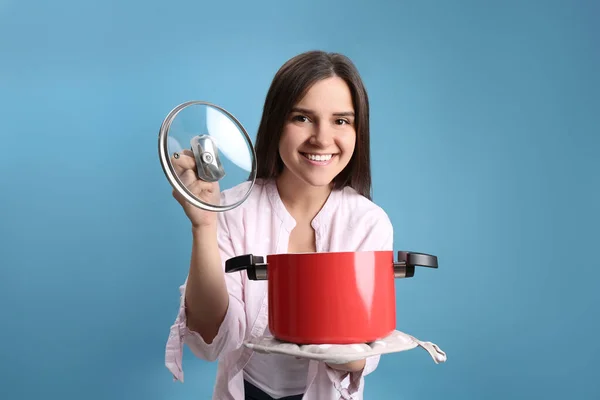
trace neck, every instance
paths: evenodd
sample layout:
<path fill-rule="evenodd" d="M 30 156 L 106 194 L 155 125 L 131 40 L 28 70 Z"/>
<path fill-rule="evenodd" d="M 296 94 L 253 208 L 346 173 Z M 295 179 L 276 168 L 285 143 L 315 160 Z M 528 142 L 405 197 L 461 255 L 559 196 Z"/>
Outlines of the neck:
<path fill-rule="evenodd" d="M 290 214 L 297 220 L 312 220 L 318 213 L 326 202 L 332 190 L 332 185 L 318 187 L 312 186 L 298 179 L 285 169 L 277 179 L 277 187 L 281 200 Z"/>

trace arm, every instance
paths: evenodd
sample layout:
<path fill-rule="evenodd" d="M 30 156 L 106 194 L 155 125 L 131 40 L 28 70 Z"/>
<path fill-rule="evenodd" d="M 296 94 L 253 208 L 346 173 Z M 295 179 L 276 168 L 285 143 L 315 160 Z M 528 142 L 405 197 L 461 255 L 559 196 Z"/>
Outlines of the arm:
<path fill-rule="evenodd" d="M 172 326 L 167 344 L 165 360 L 167 368 L 171 371 L 176 380 L 183 381 L 183 371 L 182 367 L 183 345 L 187 344 L 194 355 L 203 360 L 214 361 L 224 354 L 240 347 L 244 339 L 246 328 L 245 307 L 243 302 L 241 273 L 224 274 L 224 261 L 235 254 L 227 229 L 224 216 L 220 215 L 218 231 L 193 230 L 193 245 L 189 273 L 185 283 L 180 288 L 181 295 L 179 311 L 175 322 Z"/>
<path fill-rule="evenodd" d="M 217 240 L 217 230 L 216 226 L 193 228 L 193 239 L 191 259 L 184 299 L 187 323 L 189 329 L 200 334 L 207 344 L 212 343 L 225 317 L 229 301 L 229 297 L 222 267 L 222 263 Z"/>

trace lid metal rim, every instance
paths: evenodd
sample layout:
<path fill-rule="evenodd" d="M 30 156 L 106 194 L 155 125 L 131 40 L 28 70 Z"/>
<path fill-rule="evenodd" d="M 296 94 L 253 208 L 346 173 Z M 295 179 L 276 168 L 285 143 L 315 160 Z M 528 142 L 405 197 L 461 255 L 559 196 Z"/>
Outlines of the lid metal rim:
<path fill-rule="evenodd" d="M 221 212 L 230 210 L 240 205 L 247 199 L 256 180 L 256 154 L 250 138 L 247 132 L 238 119 L 222 107 L 205 101 L 194 100 L 180 104 L 171 111 L 164 120 L 159 131 L 159 156 L 163 171 L 172 187 L 180 192 L 188 202 L 199 208 L 215 212 Z M 251 183 L 250 188 L 242 198 L 233 204 L 224 206 L 218 206 L 198 200 L 180 180 L 169 161 L 167 133 L 173 120 L 179 112 L 190 105 L 206 105 L 217 109 L 225 114 L 233 120 L 241 130 L 250 146 L 250 150 L 252 153 L 252 170 L 249 179 Z"/>

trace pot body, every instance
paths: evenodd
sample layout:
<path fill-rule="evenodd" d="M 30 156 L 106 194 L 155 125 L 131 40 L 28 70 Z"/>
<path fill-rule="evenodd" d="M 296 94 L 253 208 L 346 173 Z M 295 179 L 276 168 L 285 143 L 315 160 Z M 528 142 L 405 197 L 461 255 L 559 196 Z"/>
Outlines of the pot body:
<path fill-rule="evenodd" d="M 307 253 L 301 254 L 279 254 L 267 256 L 268 272 L 269 329 L 277 339 L 298 344 L 346 344 L 371 342 L 389 335 L 395 329 L 396 323 L 394 264 L 392 251 L 363 252 Z"/>

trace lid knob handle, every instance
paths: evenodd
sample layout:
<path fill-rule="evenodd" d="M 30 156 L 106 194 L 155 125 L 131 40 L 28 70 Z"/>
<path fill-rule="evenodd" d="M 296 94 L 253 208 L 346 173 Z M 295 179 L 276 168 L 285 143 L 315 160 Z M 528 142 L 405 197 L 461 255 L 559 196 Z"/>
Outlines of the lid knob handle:
<path fill-rule="evenodd" d="M 190 142 L 193 153 L 196 161 L 197 173 L 199 179 L 208 182 L 217 182 L 225 176 L 225 172 L 219 157 L 217 144 L 213 138 L 207 135 L 200 135 L 192 138 Z"/>

